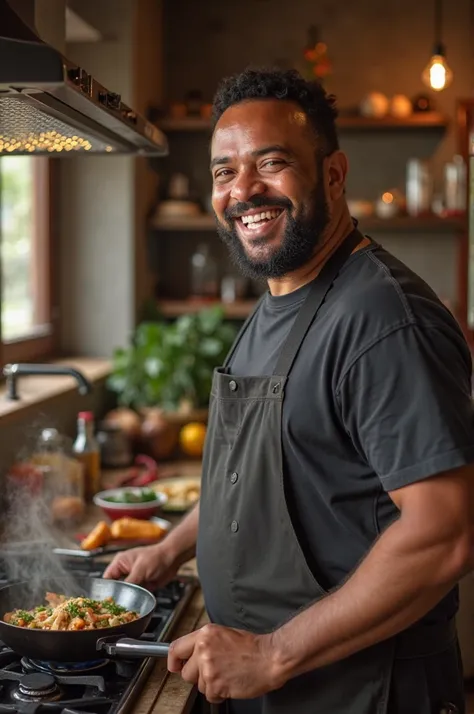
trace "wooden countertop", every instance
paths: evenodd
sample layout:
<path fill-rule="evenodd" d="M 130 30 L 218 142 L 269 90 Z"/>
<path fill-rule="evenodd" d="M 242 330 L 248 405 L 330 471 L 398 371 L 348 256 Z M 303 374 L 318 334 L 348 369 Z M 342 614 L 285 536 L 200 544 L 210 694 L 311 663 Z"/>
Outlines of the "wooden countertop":
<path fill-rule="evenodd" d="M 191 685 L 183 681 L 179 676 L 171 674 L 167 671 L 165 659 L 158 659 L 144 689 L 134 708 L 135 714 L 188 714 L 191 710 L 196 697 L 196 689 Z M 176 631 L 172 634 L 173 639 L 188 633 L 204 625 L 207 621 L 202 594 L 198 589 L 179 622 Z"/>
<path fill-rule="evenodd" d="M 155 666 L 134 708 L 135 714 L 188 714 L 191 710 L 197 694 L 196 688 L 182 680 L 178 675 L 170 674 L 166 667 L 166 660 L 157 658 Z M 182 636 L 204 625 L 208 621 L 201 590 L 197 588 L 189 604 L 184 611 L 177 624 L 170 634 L 172 640 Z M 169 471 L 175 471 L 184 476 L 196 475 L 200 473 L 200 465 L 196 462 L 176 462 L 169 465 Z M 92 505 L 87 508 L 86 519 L 81 525 L 81 530 L 86 531 L 94 526 L 103 516 L 103 511 Z M 113 488 L 117 483 L 124 471 L 107 471 L 103 473 L 102 484 L 103 488 Z M 197 576 L 196 564 L 194 559 L 181 568 L 180 574 Z M 175 525 L 183 518 L 172 514 L 163 515 Z"/>

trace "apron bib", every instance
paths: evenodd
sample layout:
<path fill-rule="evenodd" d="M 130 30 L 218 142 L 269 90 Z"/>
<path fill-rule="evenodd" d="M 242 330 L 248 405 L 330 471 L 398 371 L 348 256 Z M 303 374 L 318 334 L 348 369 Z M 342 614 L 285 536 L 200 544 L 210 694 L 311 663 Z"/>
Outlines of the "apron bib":
<path fill-rule="evenodd" d="M 281 351 L 273 375 L 266 377 L 234 377 L 228 373 L 227 365 L 256 309 L 246 321 L 223 367 L 215 370 L 211 394 L 207 437 L 203 461 L 197 553 L 198 571 L 210 620 L 218 624 L 264 634 L 277 628 L 301 610 L 326 595 L 308 565 L 293 527 L 285 498 L 282 458 L 282 408 L 286 384 L 302 343 L 337 274 L 364 236 L 355 229 L 325 265 L 303 303 Z M 338 662 L 294 678 L 281 688 L 258 699 L 227 702 L 222 711 L 250 714 L 392 714 L 388 706 L 390 687 L 399 638 L 392 638 Z M 393 714 L 433 714 L 430 709 L 422 708 L 412 700 L 410 708 L 404 700 Z M 456 639 L 451 631 L 444 635 L 448 646 Z M 439 647 L 440 641 L 436 635 L 433 646 Z"/>

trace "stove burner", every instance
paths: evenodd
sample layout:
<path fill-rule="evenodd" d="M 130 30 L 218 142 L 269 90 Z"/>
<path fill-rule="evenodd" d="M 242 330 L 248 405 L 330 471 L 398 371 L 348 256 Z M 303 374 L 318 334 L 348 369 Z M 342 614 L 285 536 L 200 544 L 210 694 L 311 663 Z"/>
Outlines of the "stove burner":
<path fill-rule="evenodd" d="M 77 674 L 82 674 L 88 672 L 95 671 L 108 665 L 110 660 L 103 659 L 85 662 L 71 662 L 67 663 L 55 662 L 51 662 L 22 658 L 21 663 L 25 670 L 29 672 L 43 672 L 54 675 Z"/>
<path fill-rule="evenodd" d="M 32 673 L 23 676 L 20 680 L 18 688 L 14 691 L 12 696 L 17 700 L 25 702 L 46 701 L 52 702 L 60 700 L 61 692 L 53 676 L 42 673 Z"/>

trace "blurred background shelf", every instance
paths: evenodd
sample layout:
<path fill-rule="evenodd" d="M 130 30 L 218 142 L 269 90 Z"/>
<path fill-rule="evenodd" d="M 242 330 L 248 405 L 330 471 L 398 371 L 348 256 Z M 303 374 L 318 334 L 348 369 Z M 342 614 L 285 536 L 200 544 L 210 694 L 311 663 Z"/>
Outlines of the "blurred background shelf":
<path fill-rule="evenodd" d="M 233 319 L 245 319 L 255 304 L 256 298 L 255 299 L 241 300 L 230 303 L 226 303 L 219 301 L 178 300 L 158 300 L 157 307 L 163 317 L 174 318 L 186 314 L 194 313 L 200 310 L 211 307 L 218 306 L 223 307 L 226 318 Z"/>
<path fill-rule="evenodd" d="M 151 223 L 151 229 L 159 231 L 187 231 L 210 230 L 215 230 L 215 221 L 214 216 L 207 214 L 203 214 L 201 215 L 192 217 L 174 218 L 156 218 Z"/>
<path fill-rule="evenodd" d="M 373 217 L 359 220 L 360 228 L 365 231 L 402 232 L 456 232 L 463 229 L 467 220 L 463 217 L 442 218 L 435 215 L 414 217 L 404 215 L 388 219 Z M 211 215 L 203 214 L 203 215 L 190 218 L 173 219 L 163 218 L 157 218 L 151 224 L 152 230 L 161 231 L 215 231 L 215 218 Z"/>
<path fill-rule="evenodd" d="M 405 118 L 400 118 L 389 116 L 379 119 L 371 118 L 355 115 L 340 116 L 337 122 L 338 126 L 341 130 L 375 130 L 446 129 L 450 120 L 443 114 L 436 112 L 419 112 Z M 187 117 L 180 119 L 168 117 L 158 122 L 159 129 L 170 132 L 205 132 L 211 130 L 211 121 L 200 117 Z"/>
<path fill-rule="evenodd" d="M 444 232 L 448 233 L 456 232 L 464 228 L 466 219 L 463 217 L 458 218 L 456 217 L 444 218 L 434 215 L 415 217 L 403 215 L 388 219 L 373 217 L 359 220 L 359 225 L 361 229 L 367 232 L 371 231 L 396 232 Z"/>

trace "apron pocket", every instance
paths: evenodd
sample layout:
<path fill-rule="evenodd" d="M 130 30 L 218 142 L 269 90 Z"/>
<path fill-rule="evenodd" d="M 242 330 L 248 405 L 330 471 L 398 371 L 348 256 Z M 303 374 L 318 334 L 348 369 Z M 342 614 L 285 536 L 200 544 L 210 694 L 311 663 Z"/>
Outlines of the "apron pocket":
<path fill-rule="evenodd" d="M 465 714 L 465 706 L 464 687 L 459 647 L 457 640 L 442 652 L 420 658 L 395 660 L 387 714 L 441 714 L 443 707 L 450 703 L 456 706 L 460 714 Z"/>

